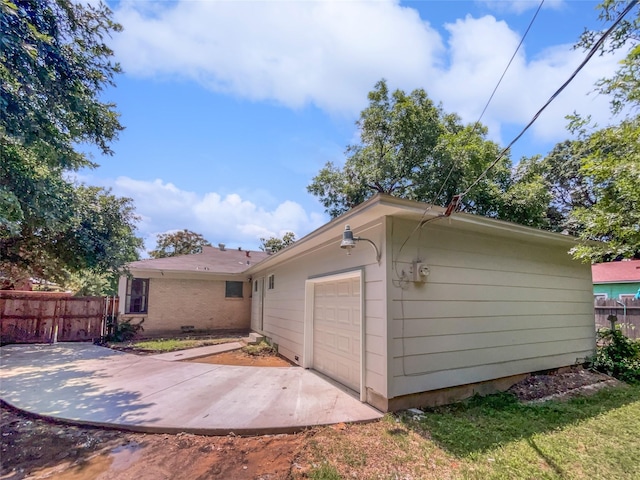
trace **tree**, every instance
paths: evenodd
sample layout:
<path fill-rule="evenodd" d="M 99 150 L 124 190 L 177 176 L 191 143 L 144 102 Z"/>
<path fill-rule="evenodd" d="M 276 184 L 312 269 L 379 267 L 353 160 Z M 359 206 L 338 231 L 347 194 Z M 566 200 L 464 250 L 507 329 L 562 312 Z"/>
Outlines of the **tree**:
<path fill-rule="evenodd" d="M 539 195 L 540 206 L 543 210 L 542 215 L 546 218 L 540 226 L 555 231 L 568 230 L 573 233 L 579 233 L 582 229 L 581 224 L 577 223 L 571 214 L 576 208 L 591 208 L 596 202 L 592 179 L 585 175 L 581 169 L 586 147 L 582 140 L 567 140 L 556 145 L 549 154 L 543 158 L 539 156 L 528 158 L 523 158 L 517 166 L 516 183 L 520 189 L 535 189 L 542 188 L 546 195 Z"/>
<path fill-rule="evenodd" d="M 260 238 L 261 243 L 260 248 L 263 252 L 269 250 L 273 252 L 279 251 L 287 247 L 292 244 L 296 241 L 295 234 L 292 232 L 286 232 L 282 238 L 276 237 L 264 238 Z"/>
<path fill-rule="evenodd" d="M 118 281 L 121 276 L 117 273 L 96 273 L 86 269 L 85 271 L 70 273 L 67 278 L 62 284 L 65 291 L 69 291 L 76 296 L 108 296 L 117 295 L 118 291 Z"/>
<path fill-rule="evenodd" d="M 588 207 L 578 207 L 572 211 L 571 217 L 582 225 L 581 240 L 597 240 L 604 243 L 594 244 L 586 242 L 575 248 L 573 253 L 576 257 L 593 262 L 608 261 L 618 258 L 640 258 L 640 140 L 640 115 L 632 119 L 624 120 L 621 124 L 596 131 L 588 136 L 584 141 L 589 147 L 589 152 L 582 160 L 581 173 L 592 182 L 595 199 L 594 204 Z"/>
<path fill-rule="evenodd" d="M 36 215 L 32 215 L 33 209 L 31 205 L 25 205 L 26 216 L 21 222 L 19 234 L 0 236 L 0 271 L 14 281 L 34 276 L 64 283 L 70 274 L 87 270 L 96 273 L 117 272 L 124 263 L 138 259 L 138 250 L 142 245 L 142 240 L 135 236 L 137 218 L 131 199 L 113 196 L 108 190 L 97 187 L 76 186 L 68 184 L 63 196 L 54 197 L 50 200 L 62 210 L 47 222 Z"/>
<path fill-rule="evenodd" d="M 635 17 L 624 17 L 609 37 L 608 42 L 601 47 L 601 53 L 613 52 L 622 48 L 628 49 L 627 56 L 620 63 L 618 69 L 611 78 L 603 78 L 596 83 L 597 91 L 602 94 L 609 95 L 611 99 L 611 108 L 614 113 L 621 113 L 627 106 L 636 111 L 640 103 L 640 8 L 635 4 Z M 598 6 L 600 10 L 599 19 L 609 24 L 616 20 L 630 4 L 627 0 L 605 0 Z M 576 46 L 578 48 L 588 49 L 592 47 L 602 32 L 585 30 Z"/>
<path fill-rule="evenodd" d="M 486 139 L 487 128 L 479 125 L 463 125 L 457 115 L 445 113 L 441 107 L 434 105 L 424 90 L 419 89 L 407 94 L 399 89 L 390 94 L 385 81 L 381 80 L 369 94 L 369 105 L 361 114 L 357 122 L 360 132 L 360 143 L 347 147 L 345 164 L 341 169 L 329 161 L 307 188 L 309 192 L 318 197 L 329 215 L 336 217 L 377 193 L 383 193 L 444 206 L 450 202 L 453 196 L 466 190 L 498 156 L 499 146 Z M 522 217 L 523 212 L 533 212 L 539 191 L 524 193 L 512 178 L 510 159 L 506 155 L 464 196 L 460 209 L 466 212 L 509 219 Z M 541 219 L 537 218 L 531 223 L 538 224 Z"/>
<path fill-rule="evenodd" d="M 586 127 L 590 121 L 574 115 L 570 128 L 578 132 L 583 145 L 580 172 L 593 187 L 595 202 L 591 205 L 578 207 L 571 212 L 571 218 L 583 226 L 580 237 L 584 242 L 573 251 L 576 257 L 593 262 L 612 260 L 618 258 L 640 258 L 640 166 L 640 116 L 637 111 L 640 104 L 640 9 L 635 7 L 635 17 L 622 20 L 612 34 L 609 42 L 603 49 L 610 52 L 622 48 L 628 49 L 627 55 L 612 78 L 603 78 L 596 85 L 598 92 L 611 96 L 611 112 L 625 116 L 621 123 L 600 129 L 593 127 L 590 133 Z M 606 0 L 599 6 L 601 20 L 611 21 L 629 6 L 629 2 L 618 0 Z M 576 47 L 591 48 L 599 32 L 586 31 Z M 587 240 L 598 240 L 606 243 L 592 244 Z"/>
<path fill-rule="evenodd" d="M 196 254 L 201 252 L 203 246 L 211 246 L 211 243 L 200 234 L 185 229 L 180 231 L 166 233 L 157 235 L 156 246 L 154 250 L 148 252 L 151 258 L 163 258 L 181 255 Z"/>
<path fill-rule="evenodd" d="M 131 200 L 118 198 L 103 189 L 75 185 L 69 178 L 69 173 L 85 167 L 96 167 L 76 146 L 83 143 L 94 144 L 105 154 L 113 154 L 109 146 L 122 129 L 114 105 L 99 100 L 104 87 L 113 84 L 113 77 L 121 68 L 110 60 L 113 53 L 104 42 L 104 38 L 122 27 L 112 21 L 110 9 L 101 4 L 97 6 L 62 0 L 3 0 L 0 4 L 0 61 L 0 271 L 11 279 L 45 275 L 50 279 L 85 269 L 102 272 L 119 268 L 123 262 L 136 258 L 141 241 L 134 236 L 136 218 Z"/>

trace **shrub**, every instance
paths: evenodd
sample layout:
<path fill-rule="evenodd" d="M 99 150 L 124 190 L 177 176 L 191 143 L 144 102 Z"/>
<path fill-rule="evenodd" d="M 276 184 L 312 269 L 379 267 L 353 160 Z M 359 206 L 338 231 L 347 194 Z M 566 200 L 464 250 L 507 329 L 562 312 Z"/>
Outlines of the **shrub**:
<path fill-rule="evenodd" d="M 594 356 L 590 360 L 590 364 L 593 369 L 607 374 L 625 382 L 632 383 L 640 383 L 640 342 L 632 340 L 627 337 L 618 329 L 604 329 L 599 332 L 598 336 L 601 341 Z"/>
<path fill-rule="evenodd" d="M 143 325 L 144 319 L 135 324 L 131 323 L 131 319 L 124 320 L 119 323 L 116 318 L 114 318 L 109 326 L 110 332 L 106 338 L 107 341 L 116 342 L 122 342 L 130 340 L 139 332 L 144 331 Z"/>

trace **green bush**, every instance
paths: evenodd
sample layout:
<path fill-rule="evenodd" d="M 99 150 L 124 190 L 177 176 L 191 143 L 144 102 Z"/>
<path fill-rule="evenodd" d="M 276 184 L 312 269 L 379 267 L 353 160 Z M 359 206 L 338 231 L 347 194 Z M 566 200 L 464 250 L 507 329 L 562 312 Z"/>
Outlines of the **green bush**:
<path fill-rule="evenodd" d="M 603 329 L 598 334 L 601 344 L 597 349 L 596 354 L 590 359 L 590 364 L 593 369 L 607 374 L 628 383 L 640 383 L 640 342 L 632 340 L 627 337 L 618 329 Z"/>
<path fill-rule="evenodd" d="M 105 340 L 112 342 L 123 342 L 128 341 L 135 337 L 136 334 L 144 330 L 143 325 L 144 319 L 135 324 L 131 323 L 131 319 L 124 320 L 120 322 L 114 317 L 108 325 L 110 331 Z"/>

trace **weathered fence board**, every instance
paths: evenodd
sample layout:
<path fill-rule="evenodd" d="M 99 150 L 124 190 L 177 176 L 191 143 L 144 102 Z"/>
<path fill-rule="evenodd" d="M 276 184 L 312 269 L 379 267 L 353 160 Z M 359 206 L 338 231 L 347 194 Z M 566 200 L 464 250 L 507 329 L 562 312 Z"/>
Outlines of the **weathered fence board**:
<path fill-rule="evenodd" d="M 56 341 L 91 341 L 104 336 L 105 317 L 117 311 L 117 298 L 109 297 L 73 297 L 68 294 L 45 292 L 0 291 L 0 340 L 2 344 L 13 343 L 52 343 Z"/>
<path fill-rule="evenodd" d="M 627 299 L 623 300 L 607 299 L 596 299 L 594 308 L 595 310 L 595 316 L 596 328 L 610 328 L 611 324 L 608 320 L 609 315 L 613 315 L 617 317 L 616 325 L 620 326 L 622 333 L 631 338 L 636 339 L 640 338 L 640 300 L 633 300 Z"/>

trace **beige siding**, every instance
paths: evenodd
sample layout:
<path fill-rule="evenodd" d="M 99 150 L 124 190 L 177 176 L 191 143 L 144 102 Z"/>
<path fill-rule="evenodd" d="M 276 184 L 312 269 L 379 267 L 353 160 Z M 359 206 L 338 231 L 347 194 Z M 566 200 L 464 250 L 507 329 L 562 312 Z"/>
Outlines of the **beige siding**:
<path fill-rule="evenodd" d="M 278 344 L 279 352 L 291 360 L 302 365 L 304 357 L 305 321 L 305 282 L 313 277 L 338 273 L 364 267 L 363 279 L 364 283 L 365 307 L 363 314 L 365 334 L 365 387 L 385 396 L 387 392 L 386 347 L 386 307 L 384 277 L 384 259 L 379 267 L 376 261 L 374 250 L 364 242 L 359 243 L 350 256 L 338 247 L 340 242 L 336 239 L 328 243 L 299 254 L 293 261 L 286 262 L 271 269 L 267 268 L 254 273 L 254 278 L 265 276 L 265 288 L 263 330 L 265 334 Z M 384 244 L 382 223 L 356 229 L 358 235 L 367 237 L 374 241 L 381 249 Z M 270 274 L 275 274 L 275 288 L 270 291 L 267 286 L 267 279 Z"/>
<path fill-rule="evenodd" d="M 414 235 L 400 251 L 401 245 L 415 227 L 415 223 L 393 218 L 391 251 L 393 256 L 389 289 L 392 300 L 390 306 L 390 356 L 391 384 L 388 398 L 573 364 L 589 355 L 594 347 L 593 305 L 590 266 L 573 261 L 568 254 L 566 244 L 537 243 L 516 238 L 487 236 L 455 229 L 444 221 L 427 224 L 418 235 Z M 401 281 L 402 273 L 409 274 L 412 262 L 419 260 L 431 268 L 425 284 Z"/>
<path fill-rule="evenodd" d="M 150 335 L 162 334 L 181 331 L 181 326 L 192 326 L 197 330 L 213 331 L 218 330 L 244 330 L 249 329 L 250 322 L 251 294 L 249 282 L 245 282 L 243 292 L 243 298 L 225 298 L 225 281 L 219 280 L 187 279 L 151 278 L 149 288 L 149 303 L 147 315 L 132 314 L 131 317 L 144 318 L 144 333 Z"/>

